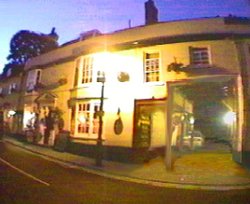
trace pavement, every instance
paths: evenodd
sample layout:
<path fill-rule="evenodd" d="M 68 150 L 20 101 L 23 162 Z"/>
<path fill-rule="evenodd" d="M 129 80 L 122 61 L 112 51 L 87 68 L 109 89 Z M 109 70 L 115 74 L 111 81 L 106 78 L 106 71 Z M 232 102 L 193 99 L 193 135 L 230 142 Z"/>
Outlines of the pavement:
<path fill-rule="evenodd" d="M 218 190 L 222 191 L 226 190 L 245 189 L 250 189 L 250 172 L 249 170 L 234 162 L 230 153 L 220 152 L 211 152 L 195 153 L 183 155 L 176 160 L 174 164 L 174 168 L 171 170 L 167 170 L 164 164 L 164 158 L 159 157 L 143 164 L 130 164 L 103 160 L 103 167 L 95 167 L 95 159 L 64 152 L 60 152 L 56 151 L 50 147 L 41 146 L 23 142 L 8 136 L 4 136 L 3 141 L 19 147 L 64 165 L 66 165 L 72 168 L 80 168 L 88 172 L 114 179 L 116 179 L 143 184 L 156 186 L 160 187 L 175 188 L 207 190 Z"/>

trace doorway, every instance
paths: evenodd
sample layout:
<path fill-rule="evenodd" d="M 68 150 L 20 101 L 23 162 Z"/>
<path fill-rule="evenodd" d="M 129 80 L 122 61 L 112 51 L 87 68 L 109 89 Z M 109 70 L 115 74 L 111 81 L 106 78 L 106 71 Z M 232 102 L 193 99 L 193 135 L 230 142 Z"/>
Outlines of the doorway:
<path fill-rule="evenodd" d="M 166 130 L 166 99 L 151 99 L 147 100 L 136 100 L 135 102 L 134 131 L 133 144 L 133 148 L 138 149 L 144 149 L 144 151 L 150 152 L 154 154 L 157 152 L 163 154 L 166 142 L 166 138 L 165 134 Z"/>

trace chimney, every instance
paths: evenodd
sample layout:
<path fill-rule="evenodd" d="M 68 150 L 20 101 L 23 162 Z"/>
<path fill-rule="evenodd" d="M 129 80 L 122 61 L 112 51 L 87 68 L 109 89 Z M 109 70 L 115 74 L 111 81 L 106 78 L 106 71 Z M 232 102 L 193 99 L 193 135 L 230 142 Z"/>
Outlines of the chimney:
<path fill-rule="evenodd" d="M 153 24 L 158 22 L 158 10 L 155 5 L 153 0 L 147 0 L 149 1 L 145 2 L 145 23 L 146 25 Z"/>
<path fill-rule="evenodd" d="M 50 34 L 48 34 L 49 37 L 55 41 L 58 41 L 59 37 L 57 33 L 55 31 L 55 27 L 53 27 Z"/>

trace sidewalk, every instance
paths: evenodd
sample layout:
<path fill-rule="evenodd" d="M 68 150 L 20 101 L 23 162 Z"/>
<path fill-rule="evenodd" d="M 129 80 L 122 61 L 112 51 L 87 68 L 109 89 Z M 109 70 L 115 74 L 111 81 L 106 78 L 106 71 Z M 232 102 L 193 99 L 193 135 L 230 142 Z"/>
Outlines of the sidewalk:
<path fill-rule="evenodd" d="M 86 171 L 107 177 L 117 179 L 144 184 L 148 184 L 156 186 L 192 189 L 220 190 L 241 189 L 250 188 L 250 172 L 231 160 L 231 154 L 221 153 L 203 153 L 186 155 L 176 160 L 173 171 L 167 171 L 165 167 L 163 158 L 157 158 L 145 164 L 129 164 L 107 161 L 103 161 L 103 167 L 95 167 L 95 160 L 87 157 L 72 154 L 64 152 L 58 152 L 50 148 L 21 142 L 11 137 L 5 136 L 3 141 L 15 145 L 30 151 L 54 160 L 58 162 L 62 162 L 67 164 L 74 168 L 73 164 L 83 169 Z"/>

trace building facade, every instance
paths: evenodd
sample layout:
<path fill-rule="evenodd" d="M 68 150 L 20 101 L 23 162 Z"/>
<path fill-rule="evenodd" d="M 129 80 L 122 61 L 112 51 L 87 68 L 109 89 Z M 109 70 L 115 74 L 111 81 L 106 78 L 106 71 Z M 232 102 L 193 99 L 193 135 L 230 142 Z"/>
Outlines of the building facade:
<path fill-rule="evenodd" d="M 20 93 L 22 84 L 22 74 L 23 74 L 21 69 L 14 69 L 10 68 L 1 76 L 0 89 L 0 113 L 1 123 L 3 126 L 5 132 L 16 134 L 20 133 L 19 130 L 21 130 L 22 116 L 22 108 L 20 103 L 19 103 L 21 95 Z"/>
<path fill-rule="evenodd" d="M 227 92 L 229 88 L 233 94 L 223 93 L 228 96 L 219 101 L 227 111 L 233 113 L 235 117 L 228 128 L 230 133 L 226 140 L 232 146 L 234 160 L 243 163 L 243 153 L 250 150 L 249 140 L 246 134 L 246 118 L 244 111 L 249 83 L 249 54 L 250 36 L 249 19 L 233 17 L 230 16 L 166 22 L 126 29 L 107 34 L 90 35 L 85 38 L 66 44 L 55 50 L 32 59 L 26 63 L 24 77 L 23 94 L 21 102 L 24 111 L 23 124 L 25 128 L 36 113 L 40 121 L 46 118 L 50 110 L 60 109 L 64 125 L 63 129 L 70 132 L 71 144 L 78 144 L 84 154 L 94 155 L 95 147 L 98 137 L 100 121 L 101 90 L 104 83 L 103 106 L 103 126 L 102 137 L 106 156 L 111 159 L 124 160 L 132 160 L 136 157 L 145 160 L 156 154 L 162 154 L 162 150 L 166 156 L 166 164 L 170 162 L 173 149 L 179 149 L 188 144 L 191 149 L 196 145 L 201 147 L 206 139 L 214 139 L 211 135 L 204 138 L 193 136 L 192 132 L 197 128 L 195 122 L 195 112 L 197 112 L 197 105 L 192 98 L 200 94 L 192 92 L 193 96 L 187 96 L 182 88 L 194 83 L 199 86 L 211 84 L 221 88 Z M 99 73 L 105 73 L 105 83 L 98 82 Z M 51 135 L 57 135 L 58 131 L 53 128 Z"/>

